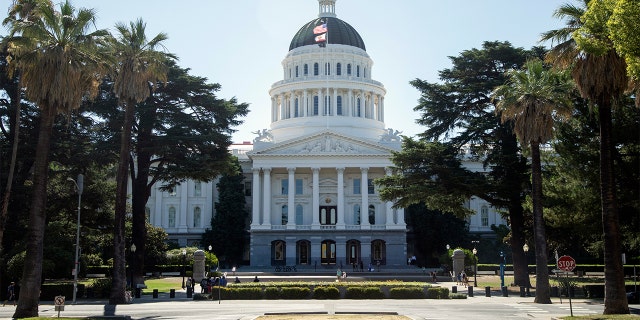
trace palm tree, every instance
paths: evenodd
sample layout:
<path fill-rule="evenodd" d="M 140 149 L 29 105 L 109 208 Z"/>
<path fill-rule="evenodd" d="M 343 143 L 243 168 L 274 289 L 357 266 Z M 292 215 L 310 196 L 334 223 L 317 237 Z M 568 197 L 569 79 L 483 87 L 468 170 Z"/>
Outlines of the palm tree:
<path fill-rule="evenodd" d="M 529 145 L 531 153 L 531 170 L 535 252 L 536 258 L 536 290 L 535 303 L 551 304 L 548 266 L 548 257 L 542 201 L 543 197 L 542 188 L 540 145 L 545 143 L 553 137 L 554 119 L 570 117 L 571 112 L 569 94 L 573 86 L 566 72 L 560 72 L 546 71 L 541 60 L 531 60 L 524 64 L 523 70 L 510 70 L 507 83 L 494 89 L 494 98 L 496 102 L 496 113 L 500 115 L 503 123 L 513 121 L 514 131 L 521 144 Z"/>
<path fill-rule="evenodd" d="M 581 95 L 597 106 L 600 128 L 600 168 L 602 219 L 604 239 L 605 291 L 605 305 L 604 314 L 628 314 L 629 310 L 625 292 L 623 268 L 621 258 L 621 239 L 618 212 L 616 200 L 615 179 L 613 172 L 612 120 L 611 112 L 630 83 L 626 73 L 626 63 L 610 44 L 605 50 L 594 51 L 592 46 L 581 45 L 576 40 L 580 38 L 586 39 L 597 38 L 599 43 L 612 43 L 607 35 L 602 32 L 607 28 L 594 29 L 585 27 L 584 18 L 590 5 L 605 5 L 599 1 L 583 0 L 584 7 L 564 5 L 555 12 L 557 18 L 568 18 L 568 26 L 564 28 L 547 32 L 542 35 L 542 41 L 551 40 L 558 43 L 549 53 L 548 59 L 561 67 L 572 67 L 572 75 Z"/>
<path fill-rule="evenodd" d="M 80 106 L 81 101 L 84 97 L 96 95 L 100 80 L 98 47 L 96 40 L 106 35 L 106 31 L 102 30 L 88 32 L 94 21 L 95 17 L 93 10 L 81 8 L 77 10 L 68 2 L 60 4 L 60 11 L 56 11 L 52 4 L 46 0 L 36 0 L 33 9 L 34 13 L 30 19 L 20 19 L 15 16 L 9 18 L 4 23 L 9 26 L 10 53 L 14 58 L 9 65 L 14 70 L 20 70 L 22 84 L 26 89 L 26 95 L 28 99 L 37 103 L 41 111 L 40 116 L 39 132 L 33 170 L 33 194 L 30 209 L 26 252 L 19 299 L 14 318 L 34 317 L 38 315 L 38 307 L 42 272 L 43 250 L 43 242 L 46 216 L 47 174 L 51 134 L 54 120 L 57 114 L 68 112 Z"/>
<path fill-rule="evenodd" d="M 125 222 L 128 178 L 128 167 L 130 163 L 130 154 L 132 131 L 135 113 L 135 105 L 149 97 L 157 82 L 165 82 L 167 78 L 168 67 L 166 61 L 175 56 L 156 50 L 168 36 L 164 33 L 160 33 L 152 39 L 148 40 L 145 33 L 146 24 L 140 19 L 135 22 L 131 22 L 128 27 L 121 23 L 116 24 L 118 35 L 110 40 L 110 49 L 114 58 L 114 92 L 125 109 L 125 114 L 122 128 L 119 161 L 117 176 L 114 231 L 114 258 L 113 281 L 110 297 L 110 304 L 116 304 L 125 303 L 126 270 L 125 265 Z M 137 248 L 134 260 L 141 271 L 144 261 L 146 229 L 144 215 L 134 215 L 132 233 L 135 238 L 133 242 Z M 136 279 L 141 279 L 141 272 Z"/>

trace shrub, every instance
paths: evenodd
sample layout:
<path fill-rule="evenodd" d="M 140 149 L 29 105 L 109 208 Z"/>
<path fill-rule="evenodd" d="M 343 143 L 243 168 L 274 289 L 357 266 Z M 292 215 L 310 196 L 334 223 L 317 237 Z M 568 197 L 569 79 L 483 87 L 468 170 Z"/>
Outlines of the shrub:
<path fill-rule="evenodd" d="M 221 300 L 258 300 L 263 299 L 263 295 L 262 288 L 258 287 L 254 288 L 239 288 L 225 287 L 220 289 Z M 213 300 L 218 300 L 218 293 L 214 291 L 211 295 Z"/>
<path fill-rule="evenodd" d="M 209 296 L 205 294 L 199 293 L 195 293 L 193 296 L 193 300 L 197 300 L 195 301 L 202 300 L 208 300 L 209 298 Z"/>
<path fill-rule="evenodd" d="M 280 296 L 283 299 L 307 299 L 310 295 L 311 290 L 307 287 L 286 287 L 281 289 Z"/>
<path fill-rule="evenodd" d="M 313 294 L 313 298 L 316 299 L 339 299 L 340 297 L 340 292 L 338 288 L 331 286 L 321 286 L 314 288 Z"/>
<path fill-rule="evenodd" d="M 454 293 L 456 294 L 451 294 L 450 297 L 452 299 L 467 299 L 467 295 L 459 293 Z"/>
<path fill-rule="evenodd" d="M 391 288 L 389 292 L 389 298 L 394 299 L 421 299 L 425 298 L 424 292 L 422 288 L 414 287 L 400 287 L 396 288 Z"/>
<path fill-rule="evenodd" d="M 40 299 L 48 301 L 53 300 L 57 296 L 65 296 L 66 300 L 71 300 L 73 295 L 73 283 L 59 283 L 55 284 L 44 284 L 41 286 Z M 78 284 L 77 297 L 83 297 L 85 290 L 84 284 Z"/>
<path fill-rule="evenodd" d="M 447 299 L 449 296 L 449 289 L 445 288 L 437 287 L 427 288 L 427 299 Z"/>
<path fill-rule="evenodd" d="M 385 298 L 383 293 L 379 287 L 347 287 L 345 298 L 352 299 L 381 299 Z"/>
<path fill-rule="evenodd" d="M 99 279 L 94 279 L 92 282 L 89 286 L 93 294 L 93 297 L 98 298 L 108 298 L 110 295 L 111 286 L 112 282 L 111 278 L 103 278 Z"/>
<path fill-rule="evenodd" d="M 587 298 L 604 298 L 604 294 L 605 290 L 604 289 L 604 285 L 586 285 L 584 286 L 583 287 L 584 291 Z"/>
<path fill-rule="evenodd" d="M 274 287 L 266 287 L 264 291 L 264 298 L 267 299 L 275 300 L 276 299 L 280 299 L 280 288 Z"/>

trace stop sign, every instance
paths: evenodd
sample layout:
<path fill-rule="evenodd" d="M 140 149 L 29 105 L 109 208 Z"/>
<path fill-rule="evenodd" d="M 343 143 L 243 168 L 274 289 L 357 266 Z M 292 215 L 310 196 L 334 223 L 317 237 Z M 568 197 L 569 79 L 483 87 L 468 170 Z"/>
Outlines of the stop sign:
<path fill-rule="evenodd" d="M 576 264 L 575 259 L 571 257 L 565 255 L 558 258 L 557 265 L 558 269 L 569 272 L 574 270 L 573 269 L 575 268 Z"/>

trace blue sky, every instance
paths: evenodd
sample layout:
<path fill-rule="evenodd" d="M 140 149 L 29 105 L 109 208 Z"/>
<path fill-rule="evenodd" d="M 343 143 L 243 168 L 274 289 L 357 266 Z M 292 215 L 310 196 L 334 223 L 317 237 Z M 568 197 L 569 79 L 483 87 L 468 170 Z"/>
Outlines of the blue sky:
<path fill-rule="evenodd" d="M 269 127 L 270 99 L 268 92 L 273 83 L 283 79 L 282 60 L 288 52 L 290 41 L 298 29 L 318 15 L 318 0 L 183 0 L 179 1 L 119 0 L 100 1 L 90 0 L 71 0 L 76 7 L 94 8 L 97 12 L 99 28 L 111 28 L 117 22 L 129 22 L 141 17 L 147 24 L 147 35 L 151 37 L 160 32 L 168 33 L 167 50 L 180 58 L 179 66 L 191 68 L 192 75 L 207 77 L 209 81 L 221 84 L 222 88 L 218 95 L 224 98 L 236 97 L 240 102 L 250 103 L 250 112 L 234 136 L 234 142 L 251 141 L 256 136 L 250 132 Z M 385 125 L 412 136 L 426 129 L 415 124 L 418 114 L 413 111 L 420 93 L 408 83 L 417 78 L 433 82 L 438 81 L 438 71 L 450 67 L 449 56 L 457 56 L 461 51 L 480 47 L 484 41 L 510 41 L 514 46 L 528 48 L 538 44 L 540 33 L 561 27 L 565 24 L 552 16 L 555 9 L 572 0 L 394 0 L 336 0 L 336 16 L 352 25 L 360 34 L 373 61 L 372 78 L 383 83 L 387 91 L 385 99 Z"/>

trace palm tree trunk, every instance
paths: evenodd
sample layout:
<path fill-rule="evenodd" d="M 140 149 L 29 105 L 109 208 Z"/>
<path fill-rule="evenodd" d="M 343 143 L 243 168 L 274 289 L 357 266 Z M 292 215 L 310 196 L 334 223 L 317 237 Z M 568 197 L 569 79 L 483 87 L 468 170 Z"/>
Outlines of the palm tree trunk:
<path fill-rule="evenodd" d="M 2 202 L 2 208 L 0 214 L 0 254 L 2 254 L 4 250 L 2 246 L 8 213 L 9 202 L 11 197 L 12 184 L 14 179 L 15 166 L 17 157 L 17 151 L 19 142 L 21 102 L 21 90 L 20 81 L 18 80 L 12 90 L 8 90 L 15 112 L 15 117 L 12 125 L 13 133 L 12 151 L 5 191 Z M 19 75 L 15 77 L 19 80 Z"/>
<path fill-rule="evenodd" d="M 536 264 L 536 288 L 535 303 L 547 304 L 551 304 L 550 293 L 550 289 L 548 263 L 547 246 L 545 224 L 543 213 L 542 198 L 543 200 L 542 185 L 541 160 L 539 142 L 531 142 L 531 146 L 532 160 L 531 164 L 532 178 L 532 197 L 533 207 L 534 229 Z"/>
<path fill-rule="evenodd" d="M 135 109 L 135 103 L 132 99 L 125 102 L 125 114 L 121 137 L 121 145 L 117 175 L 114 229 L 114 260 L 112 285 L 109 302 L 111 304 L 122 304 L 126 303 L 125 293 L 126 289 L 126 242 L 125 227 L 127 188 L 129 178 L 128 173 L 128 168 L 130 157 L 131 134 Z"/>
<path fill-rule="evenodd" d="M 20 293 L 17 308 L 12 318 L 18 318 L 37 317 L 42 276 L 43 250 L 46 218 L 47 180 L 51 134 L 57 108 L 50 106 L 41 111 L 40 123 L 40 127 L 36 149 L 33 178 L 33 190 L 27 235 L 27 246 L 22 278 L 20 282 Z"/>
<path fill-rule="evenodd" d="M 625 291 L 624 278 L 624 274 L 621 256 L 621 246 L 619 220 L 616 200 L 615 185 L 615 179 L 613 173 L 613 168 L 611 134 L 612 128 L 611 107 L 609 103 L 601 103 L 599 111 L 600 133 L 600 166 L 602 217 L 604 236 L 605 291 L 604 310 L 604 314 L 629 314 L 629 309 Z"/>

